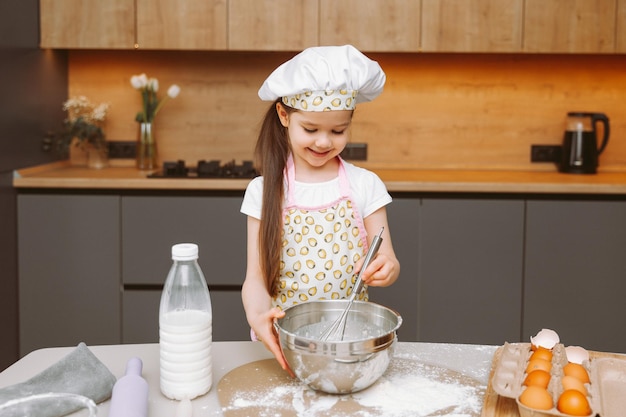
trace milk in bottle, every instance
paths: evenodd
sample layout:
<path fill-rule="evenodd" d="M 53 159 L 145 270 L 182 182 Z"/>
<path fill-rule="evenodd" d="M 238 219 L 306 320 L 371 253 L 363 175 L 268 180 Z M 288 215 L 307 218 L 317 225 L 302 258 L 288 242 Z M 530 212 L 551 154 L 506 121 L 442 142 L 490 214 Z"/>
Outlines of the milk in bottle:
<path fill-rule="evenodd" d="M 211 302 L 207 284 L 198 262 L 198 245 L 191 243 L 183 243 L 172 246 L 172 266 L 167 277 L 161 298 L 159 314 L 160 374 L 160 389 L 166 397 L 177 400 L 192 399 L 208 392 L 212 385 L 212 367 L 211 356 L 212 334 L 212 315 Z"/>

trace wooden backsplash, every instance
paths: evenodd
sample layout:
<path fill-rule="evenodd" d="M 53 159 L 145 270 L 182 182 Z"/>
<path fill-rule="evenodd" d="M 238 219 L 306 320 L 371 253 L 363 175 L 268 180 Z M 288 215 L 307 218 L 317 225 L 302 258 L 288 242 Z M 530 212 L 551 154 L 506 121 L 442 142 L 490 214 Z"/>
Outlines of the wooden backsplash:
<path fill-rule="evenodd" d="M 355 113 L 352 130 L 352 141 L 368 143 L 368 161 L 359 165 L 372 168 L 523 170 L 554 170 L 554 164 L 530 164 L 530 144 L 560 144 L 567 111 L 590 111 L 607 113 L 611 123 L 611 137 L 607 148 L 600 158 L 600 170 L 626 171 L 626 55 L 412 54 L 372 54 L 367 55 L 379 62 L 388 76 L 384 93 L 373 102 L 360 105 Z M 134 140 L 138 130 L 133 118 L 140 107 L 140 95 L 129 84 L 131 75 L 144 72 L 159 79 L 162 95 L 171 83 L 180 84 L 182 91 L 178 98 L 167 103 L 158 115 L 155 128 L 162 160 L 234 159 L 241 160 L 251 158 L 260 121 L 268 105 L 257 97 L 257 91 L 265 78 L 276 66 L 291 57 L 294 53 L 191 52 L 151 51 L 71 51 L 69 55 L 69 95 L 87 95 L 92 101 L 112 103 L 106 126 L 108 140 Z"/>

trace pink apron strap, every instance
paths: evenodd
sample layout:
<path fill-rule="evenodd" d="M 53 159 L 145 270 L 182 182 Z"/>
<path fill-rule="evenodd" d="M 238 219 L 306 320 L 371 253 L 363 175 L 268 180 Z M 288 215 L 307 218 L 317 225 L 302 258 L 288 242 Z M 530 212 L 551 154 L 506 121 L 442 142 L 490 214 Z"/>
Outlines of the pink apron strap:
<path fill-rule="evenodd" d="M 338 156 L 339 164 L 338 173 L 341 198 L 348 199 L 352 202 L 354 215 L 358 225 L 360 233 L 360 237 L 366 252 L 368 249 L 367 234 L 363 220 L 359 214 L 359 211 L 355 201 L 352 197 L 350 186 L 347 176 L 346 169 L 342 158 Z M 291 153 L 288 158 L 285 170 L 287 189 L 287 200 L 285 210 L 296 205 L 295 198 L 295 165 Z"/>

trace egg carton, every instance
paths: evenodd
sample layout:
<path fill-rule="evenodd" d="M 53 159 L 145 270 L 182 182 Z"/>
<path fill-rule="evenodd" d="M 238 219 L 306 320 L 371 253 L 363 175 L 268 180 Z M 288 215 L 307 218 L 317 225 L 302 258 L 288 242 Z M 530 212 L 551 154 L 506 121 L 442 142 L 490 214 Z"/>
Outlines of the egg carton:
<path fill-rule="evenodd" d="M 526 368 L 532 352 L 530 343 L 505 343 L 502 348 L 500 357 L 495 367 L 491 382 L 494 391 L 500 396 L 515 399 L 521 417 L 572 417 L 555 409 L 557 401 L 563 390 L 560 379 L 563 375 L 563 367 L 568 363 L 564 345 L 558 343 L 552 350 L 553 354 L 552 361 L 551 378 L 547 389 L 553 399 L 554 407 L 549 410 L 540 410 L 528 407 L 519 401 L 519 397 L 525 388 L 523 384 L 526 376 Z M 588 416 L 617 417 L 623 417 L 626 409 L 626 360 L 614 358 L 606 358 L 594 357 L 582 364 L 586 369 L 589 375 L 590 383 L 586 384 L 587 396 L 592 412 Z"/>

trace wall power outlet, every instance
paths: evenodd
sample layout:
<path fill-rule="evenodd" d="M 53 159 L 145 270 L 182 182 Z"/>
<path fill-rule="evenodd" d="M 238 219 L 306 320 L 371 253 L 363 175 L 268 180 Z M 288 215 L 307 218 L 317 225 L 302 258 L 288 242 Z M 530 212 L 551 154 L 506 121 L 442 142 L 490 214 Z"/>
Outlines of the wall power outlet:
<path fill-rule="evenodd" d="M 136 141 L 108 141 L 109 158 L 114 159 L 132 159 L 136 157 Z"/>
<path fill-rule="evenodd" d="M 367 160 L 367 143 L 348 143 L 340 155 L 343 159 L 348 160 L 354 160 L 363 161 Z"/>
<path fill-rule="evenodd" d="M 552 162 L 556 163 L 560 161 L 561 155 L 561 151 L 562 147 L 558 145 L 531 145 L 531 162 Z"/>

